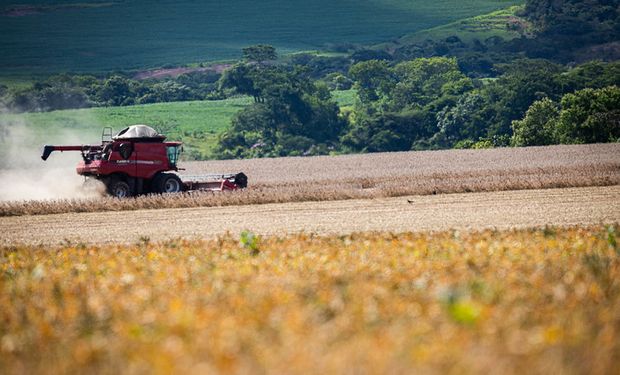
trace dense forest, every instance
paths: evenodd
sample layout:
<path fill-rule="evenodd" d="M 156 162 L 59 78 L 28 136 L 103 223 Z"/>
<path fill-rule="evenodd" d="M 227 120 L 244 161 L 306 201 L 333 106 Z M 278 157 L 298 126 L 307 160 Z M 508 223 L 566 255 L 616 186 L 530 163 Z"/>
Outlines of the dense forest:
<path fill-rule="evenodd" d="M 346 71 L 335 69 L 314 82 L 321 69 L 310 58 L 302 68 L 267 64 L 251 59 L 237 65 L 220 80 L 224 87 L 233 87 L 240 93 L 254 96 L 256 103 L 234 117 L 231 129 L 222 135 L 216 156 L 222 158 L 320 154 L 328 152 L 369 152 L 456 148 L 482 148 L 513 145 L 518 146 L 572 143 L 613 142 L 620 141 L 620 64 L 615 56 L 597 56 L 592 52 L 603 46 L 613 49 L 620 34 L 617 1 L 554 1 L 528 0 L 521 16 L 532 24 L 533 33 L 506 42 L 494 39 L 483 41 L 475 40 L 468 46 L 455 35 L 440 41 L 425 41 L 420 45 L 411 45 L 392 50 L 359 50 L 349 56 L 351 63 Z M 340 111 L 328 97 L 328 88 L 346 88 L 352 84 L 359 98 L 352 109 Z M 612 60 L 576 63 L 584 55 Z"/>
<path fill-rule="evenodd" d="M 279 56 L 273 47 L 266 45 L 251 46 L 243 50 L 243 60 L 233 64 L 221 74 L 211 70 L 196 71 L 173 78 L 140 80 L 121 72 L 102 77 L 63 74 L 51 77 L 28 88 L 0 88 L 0 105 L 15 111 L 41 111 L 98 106 L 117 106 L 174 101 L 219 99 L 237 95 L 251 96 L 255 101 L 235 116 L 228 131 L 222 134 L 213 157 L 232 158 L 457 148 L 477 148 L 572 143 L 615 142 L 620 140 L 620 35 L 619 2 L 615 0 L 527 0 L 519 15 L 505 27 L 524 29 L 520 37 L 507 40 L 497 37 L 463 41 L 458 35 L 409 43 L 387 44 L 381 47 L 353 46 L 337 54 L 299 54 Z M 353 107 L 340 108 L 331 97 L 331 91 L 352 89 L 358 94 Z"/>

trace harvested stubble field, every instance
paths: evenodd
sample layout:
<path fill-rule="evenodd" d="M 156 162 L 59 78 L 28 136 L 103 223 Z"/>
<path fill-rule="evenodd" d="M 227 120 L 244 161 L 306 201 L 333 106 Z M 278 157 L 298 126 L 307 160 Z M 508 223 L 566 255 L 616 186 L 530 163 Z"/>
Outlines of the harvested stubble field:
<path fill-rule="evenodd" d="M 243 171 L 248 175 L 250 187 L 242 191 L 223 194 L 203 193 L 180 194 L 165 196 L 155 195 L 122 200 L 108 198 L 38 201 L 0 202 L 0 216 L 30 215 L 75 212 L 89 212 L 168 208 L 204 207 L 311 201 L 327 201 L 349 199 L 363 199 L 431 194 L 593 186 L 620 185 L 620 144 L 581 145 L 494 149 L 488 150 L 457 150 L 312 157 L 196 162 L 184 163 L 184 175 Z"/>
<path fill-rule="evenodd" d="M 144 240 L 161 241 L 176 238 L 195 239 L 214 238 L 230 233 L 236 234 L 248 229 L 259 235 L 284 235 L 301 232 L 322 235 L 347 234 L 366 231 L 397 232 L 415 232 L 457 229 L 464 230 L 527 228 L 531 227 L 611 224 L 620 222 L 620 185 L 605 187 L 597 187 L 449 194 L 372 199 L 356 199 L 322 202 L 296 202 L 256 205 L 125 211 L 92 213 L 74 213 L 0 218 L 0 245 L 32 244 L 55 245 L 66 243 L 98 244 L 107 243 L 136 243 Z"/>
<path fill-rule="evenodd" d="M 12 247 L 0 250 L 0 367 L 5 374 L 42 373 L 178 373 L 189 374 L 234 373 L 295 374 L 301 373 L 436 374 L 490 373 L 513 374 L 609 374 L 617 372 L 620 355 L 620 251 L 617 238 L 620 226 L 465 233 L 453 231 L 430 234 L 360 234 L 348 236 L 316 237 L 304 235 L 260 239 L 247 234 L 241 242 L 231 236 L 209 241 L 173 241 L 110 246 Z"/>

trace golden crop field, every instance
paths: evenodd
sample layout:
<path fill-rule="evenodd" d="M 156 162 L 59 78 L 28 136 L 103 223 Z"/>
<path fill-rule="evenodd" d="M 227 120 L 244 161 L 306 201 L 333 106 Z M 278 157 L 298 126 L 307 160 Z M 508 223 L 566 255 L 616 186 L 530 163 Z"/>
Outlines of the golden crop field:
<path fill-rule="evenodd" d="M 49 200 L 0 202 L 0 216 L 36 215 L 75 212 L 92 212 L 168 208 L 204 207 L 312 201 L 328 201 L 348 199 L 361 199 L 454 193 L 592 186 L 620 185 L 620 144 L 596 144 L 517 148 L 502 148 L 486 150 L 458 150 L 386 153 L 356 155 L 194 162 L 184 163 L 182 174 L 226 173 L 243 171 L 249 178 L 249 187 L 245 190 L 225 193 L 198 192 L 169 195 L 153 195 L 121 200 L 101 197 Z"/>
<path fill-rule="evenodd" d="M 581 228 L 545 228 L 529 230 L 405 234 L 373 233 L 320 237 L 305 235 L 260 238 L 249 232 L 208 241 L 172 240 L 153 244 L 146 239 L 133 245 L 37 247 L 6 247 L 0 250 L 0 366 L 3 374 L 48 373 L 89 373 L 113 374 L 180 373 L 187 374 L 236 373 L 293 374 L 303 373 L 436 374 L 494 373 L 509 374 L 609 374 L 617 372 L 620 359 L 620 249 L 617 242 L 620 229 L 618 225 Z"/>
<path fill-rule="evenodd" d="M 469 149 L 462 150 L 416 151 L 308 157 L 297 157 L 189 162 L 183 164 L 187 174 L 242 171 L 248 175 L 251 185 L 266 186 L 317 183 L 353 182 L 379 185 L 395 179 L 409 179 L 410 184 L 422 179 L 427 184 L 454 177 L 462 184 L 471 183 L 473 179 L 488 177 L 498 184 L 503 179 L 508 179 L 505 184 L 515 183 L 523 176 L 522 184 L 527 180 L 531 185 L 545 184 L 547 179 L 551 180 L 561 175 L 574 174 L 577 179 L 584 177 L 594 169 L 602 176 L 615 172 L 616 179 L 620 173 L 620 143 L 569 145 L 498 148 L 477 150 Z"/>

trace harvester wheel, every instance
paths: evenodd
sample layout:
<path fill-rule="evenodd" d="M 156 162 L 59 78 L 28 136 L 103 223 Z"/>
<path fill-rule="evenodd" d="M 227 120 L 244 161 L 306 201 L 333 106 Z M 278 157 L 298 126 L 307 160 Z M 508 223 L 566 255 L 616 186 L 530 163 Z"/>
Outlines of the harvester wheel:
<path fill-rule="evenodd" d="M 183 188 L 182 180 L 175 174 L 169 173 L 163 173 L 157 176 L 156 180 L 158 184 L 157 188 L 160 193 L 174 193 L 181 192 Z"/>
<path fill-rule="evenodd" d="M 131 191 L 130 187 L 128 183 L 122 180 L 116 179 L 111 179 L 107 185 L 108 193 L 114 197 L 119 198 L 123 198 L 131 196 Z"/>

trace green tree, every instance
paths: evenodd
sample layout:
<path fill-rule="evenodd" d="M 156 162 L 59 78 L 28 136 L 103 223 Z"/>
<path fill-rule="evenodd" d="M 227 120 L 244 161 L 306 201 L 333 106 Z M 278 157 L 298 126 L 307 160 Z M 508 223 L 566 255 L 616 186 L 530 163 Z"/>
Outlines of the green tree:
<path fill-rule="evenodd" d="M 618 2 L 613 0 L 526 0 L 525 14 L 535 25 L 540 31 L 550 34 L 564 34 L 568 32 L 573 36 L 583 34 L 590 33 L 594 31 L 601 33 L 608 32 L 613 32 L 617 26 L 618 14 Z"/>
<path fill-rule="evenodd" d="M 547 145 L 554 143 L 554 134 L 556 122 L 560 112 L 557 104 L 548 98 L 534 102 L 527 111 L 524 118 L 521 120 L 512 121 L 513 135 L 511 140 L 512 146 L 524 146 Z"/>
<path fill-rule="evenodd" d="M 371 60 L 354 64 L 349 71 L 349 75 L 355 82 L 354 87 L 362 104 L 366 106 L 371 106 L 373 102 L 385 101 L 389 96 L 397 80 L 387 62 L 383 60 Z"/>
<path fill-rule="evenodd" d="M 602 56 L 606 54 L 601 50 L 596 50 L 591 47 L 609 42 L 614 42 L 620 39 L 620 8 L 617 0 L 527 0 L 524 14 L 532 23 L 537 31 L 536 37 L 516 39 L 508 43 L 514 47 L 520 52 L 525 52 L 527 56 L 534 57 L 551 58 L 558 61 L 569 62 L 578 59 L 591 58 L 595 56 Z"/>
<path fill-rule="evenodd" d="M 226 70 L 218 82 L 218 90 L 223 91 L 229 89 L 234 91 L 239 94 L 251 96 L 253 97 L 256 103 L 263 101 L 261 89 L 257 87 L 256 82 L 255 82 L 259 76 L 259 71 L 258 67 L 248 64 L 240 63 Z"/>
<path fill-rule="evenodd" d="M 457 100 L 458 96 L 474 88 L 473 82 L 460 71 L 456 59 L 441 57 L 422 58 L 400 63 L 393 67 L 384 61 L 371 60 L 356 64 L 350 69 L 350 76 L 354 79 L 360 102 L 356 106 L 354 116 L 355 122 L 351 124 L 347 132 L 341 139 L 346 147 L 360 151 L 385 151 L 410 150 L 414 143 L 431 136 L 437 131 L 436 114 L 447 106 L 452 106 Z"/>
<path fill-rule="evenodd" d="M 560 75 L 560 81 L 563 87 L 563 92 L 571 92 L 587 88 L 597 89 L 613 85 L 620 86 L 620 61 L 607 63 L 600 61 L 591 61 L 575 67 L 564 74 Z"/>
<path fill-rule="evenodd" d="M 137 99 L 137 103 L 141 104 L 161 102 L 188 101 L 186 100 L 198 99 L 187 86 L 181 84 L 173 81 L 163 81 L 155 84 L 149 88 Z"/>
<path fill-rule="evenodd" d="M 537 100 L 547 97 L 553 100 L 558 100 L 563 93 L 560 76 L 563 71 L 562 67 L 547 60 L 535 59 L 521 59 L 509 64 L 498 67 L 504 72 L 501 77 L 492 85 L 485 90 L 495 114 L 491 124 L 488 129 L 488 137 L 507 135 L 510 136 L 512 131 L 511 125 L 512 121 L 520 119 L 531 105 Z"/>
<path fill-rule="evenodd" d="M 325 152 L 336 143 L 345 123 L 339 116 L 338 106 L 332 99 L 329 91 L 326 86 L 314 83 L 308 78 L 303 69 L 286 69 L 285 67 L 271 66 L 261 70 L 260 76 L 252 76 L 252 87 L 260 93 L 260 100 L 236 114 L 233 119 L 231 128 L 220 137 L 215 155 L 223 158 L 301 155 L 311 152 Z"/>
<path fill-rule="evenodd" d="M 243 48 L 242 51 L 244 60 L 250 62 L 254 62 L 262 64 L 268 61 L 272 61 L 277 60 L 278 56 L 276 50 L 273 46 L 269 45 L 264 45 L 260 44 Z"/>
<path fill-rule="evenodd" d="M 390 109 L 395 110 L 402 110 L 408 108 L 419 108 L 424 106 L 444 95 L 458 95 L 473 88 L 471 80 L 460 71 L 455 58 L 436 57 L 430 58 L 421 58 L 395 65 L 394 72 L 398 81 L 394 86 L 390 96 Z"/>
<path fill-rule="evenodd" d="M 353 81 L 344 75 L 338 72 L 334 72 L 329 74 L 323 79 L 331 90 L 350 90 L 353 84 Z"/>
<path fill-rule="evenodd" d="M 117 106 L 131 104 L 132 96 L 130 88 L 130 83 L 128 79 L 122 76 L 114 75 L 104 81 L 102 86 L 100 86 L 96 96 L 98 101 L 104 105 Z"/>
<path fill-rule="evenodd" d="M 436 116 L 438 132 L 434 137 L 434 142 L 442 148 L 453 147 L 458 141 L 469 140 L 473 141 L 486 136 L 489 120 L 489 113 L 484 111 L 488 104 L 483 96 L 478 89 L 465 94 L 460 97 L 455 105 L 451 107 L 447 106 L 438 112 Z"/>
<path fill-rule="evenodd" d="M 561 103 L 562 109 L 556 128 L 557 138 L 562 144 L 575 143 L 614 142 L 620 140 L 620 89 L 617 85 L 600 89 L 585 89 L 563 96 Z"/>
<path fill-rule="evenodd" d="M 371 152 L 398 151 L 410 150 L 414 141 L 430 135 L 425 125 L 428 121 L 427 115 L 424 111 L 416 110 L 411 111 L 375 113 L 357 116 L 356 121 L 350 125 L 346 132 L 341 138 L 341 142 L 343 146 L 354 151 Z"/>

